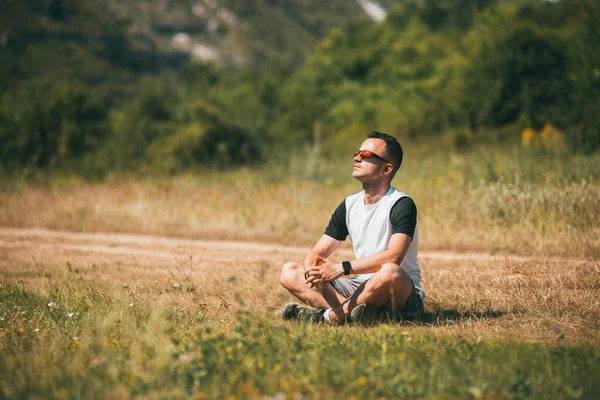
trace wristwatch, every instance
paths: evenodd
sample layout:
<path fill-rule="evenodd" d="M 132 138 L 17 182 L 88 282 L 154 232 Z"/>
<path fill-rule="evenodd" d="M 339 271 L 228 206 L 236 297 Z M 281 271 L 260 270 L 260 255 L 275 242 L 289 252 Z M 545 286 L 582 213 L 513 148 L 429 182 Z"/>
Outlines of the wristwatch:
<path fill-rule="evenodd" d="M 344 261 L 343 260 L 342 265 L 344 271 L 344 275 L 349 275 L 350 273 L 351 267 L 351 263 L 348 261 Z"/>

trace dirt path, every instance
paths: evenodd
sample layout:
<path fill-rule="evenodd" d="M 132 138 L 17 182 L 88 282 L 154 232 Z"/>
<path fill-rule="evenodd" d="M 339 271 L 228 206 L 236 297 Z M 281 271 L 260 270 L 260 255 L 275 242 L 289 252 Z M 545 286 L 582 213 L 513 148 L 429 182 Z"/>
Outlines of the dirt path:
<path fill-rule="evenodd" d="M 256 242 L 214 241 L 153 235 L 110 233 L 78 233 L 45 229 L 0 227 L 0 285 L 16 283 L 28 288 L 50 287 L 56 284 L 66 290 L 72 285 L 90 284 L 131 296 L 175 296 L 177 303 L 186 304 L 192 297 L 177 297 L 172 291 L 175 283 L 189 282 L 203 289 L 196 292 L 194 300 L 206 305 L 214 318 L 220 318 L 224 312 L 230 317 L 248 305 L 254 310 L 278 318 L 281 305 L 289 300 L 289 295 L 278 283 L 280 265 L 287 261 L 302 261 L 309 248 Z M 450 333 L 551 342 L 556 340 L 556 331 L 564 332 L 572 342 L 599 343 L 598 324 L 599 308 L 597 286 L 600 278 L 597 264 L 589 260 L 533 257 L 503 254 L 469 253 L 446 251 L 420 251 L 419 258 L 427 300 L 426 304 L 434 322 L 419 329 Z M 346 244 L 331 257 L 336 260 L 353 258 L 351 248 Z"/>
<path fill-rule="evenodd" d="M 16 228 L 0 227 L 0 247 L 8 250 L 12 248 L 33 247 L 42 249 L 50 247 L 73 251 L 119 255 L 141 255 L 172 258 L 178 250 L 187 254 L 201 254 L 202 258 L 217 261 L 229 261 L 242 259 L 251 255 L 279 254 L 286 260 L 301 260 L 310 248 L 253 242 L 217 241 L 177 238 L 162 236 L 135 234 L 109 233 L 78 233 L 37 228 Z M 553 257 L 532 257 L 504 254 L 477 253 L 473 252 L 462 253 L 450 251 L 419 251 L 419 259 L 429 260 L 458 261 L 510 261 L 515 262 L 538 261 L 559 263 L 564 262 L 585 262 L 585 259 L 569 259 Z M 338 250 L 340 257 L 352 257 L 351 250 L 347 249 Z"/>

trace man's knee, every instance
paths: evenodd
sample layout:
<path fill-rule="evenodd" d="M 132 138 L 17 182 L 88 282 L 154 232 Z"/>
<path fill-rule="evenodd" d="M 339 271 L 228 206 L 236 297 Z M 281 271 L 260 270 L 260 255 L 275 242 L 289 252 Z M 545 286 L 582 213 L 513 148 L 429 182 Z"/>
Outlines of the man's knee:
<path fill-rule="evenodd" d="M 392 263 L 385 263 L 382 267 L 377 274 L 377 280 L 379 284 L 388 286 L 396 288 L 400 288 L 408 283 L 410 283 L 410 279 L 407 274 L 398 264 Z"/>
<path fill-rule="evenodd" d="M 300 272 L 301 266 L 300 264 L 292 262 L 286 262 L 282 267 L 280 278 L 280 282 L 282 286 L 287 287 L 296 279 L 296 275 Z"/>

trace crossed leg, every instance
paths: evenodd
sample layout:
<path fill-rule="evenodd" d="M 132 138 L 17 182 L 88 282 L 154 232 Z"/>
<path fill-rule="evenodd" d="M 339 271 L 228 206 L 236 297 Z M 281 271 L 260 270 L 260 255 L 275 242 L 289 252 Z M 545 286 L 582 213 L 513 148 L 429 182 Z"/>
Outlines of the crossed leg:
<path fill-rule="evenodd" d="M 355 291 L 350 298 L 346 298 L 339 293 L 329 284 L 324 284 L 317 290 L 306 285 L 303 267 L 298 264 L 289 262 L 283 265 L 280 281 L 282 285 L 302 302 L 317 308 L 332 308 L 330 315 L 332 322 L 342 321 L 349 316 L 353 308 L 360 304 L 368 304 L 378 307 L 384 307 L 393 313 L 402 311 L 412 290 L 412 282 L 406 273 L 399 265 L 392 263 L 387 263 L 368 280 Z"/>
<path fill-rule="evenodd" d="M 330 284 L 321 284 L 311 287 L 306 284 L 306 280 L 304 274 L 304 269 L 302 265 L 291 262 L 283 264 L 280 279 L 281 284 L 293 295 L 301 301 L 306 304 L 316 308 L 334 308 L 338 307 L 349 299 L 338 293 Z"/>
<path fill-rule="evenodd" d="M 347 318 L 355 307 L 361 304 L 368 304 L 380 308 L 384 308 L 393 313 L 401 312 L 404 308 L 412 290 L 412 282 L 406 273 L 399 265 L 392 263 L 387 263 L 368 280 L 359 287 L 346 302 L 334 308 L 330 314 L 332 322 L 342 321 Z"/>

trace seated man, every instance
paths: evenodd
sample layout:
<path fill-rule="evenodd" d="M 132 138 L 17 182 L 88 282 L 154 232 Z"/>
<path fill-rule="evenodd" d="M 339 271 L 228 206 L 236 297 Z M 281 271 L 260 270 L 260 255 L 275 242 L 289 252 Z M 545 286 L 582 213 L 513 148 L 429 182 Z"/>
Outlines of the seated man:
<path fill-rule="evenodd" d="M 417 264 L 418 236 L 416 206 L 411 198 L 391 186 L 391 181 L 402 163 L 403 153 L 401 146 L 394 137 L 380 132 L 371 132 L 354 157 L 353 177 L 362 184 L 363 191 L 347 197 L 336 209 L 324 234 L 305 259 L 303 265 L 291 262 L 284 264 L 281 273 L 281 284 L 302 302 L 315 308 L 301 306 L 297 303 L 287 303 L 283 309 L 283 319 L 288 320 L 298 318 L 306 319 L 314 322 L 333 323 L 341 322 L 350 317 L 353 321 L 366 323 L 380 321 L 385 318 L 418 317 L 423 314 L 423 299 L 425 295 L 420 285 L 420 270 Z M 349 234 L 356 259 L 337 263 L 327 259 Z M 348 279 L 342 276 L 356 273 L 354 278 Z"/>

